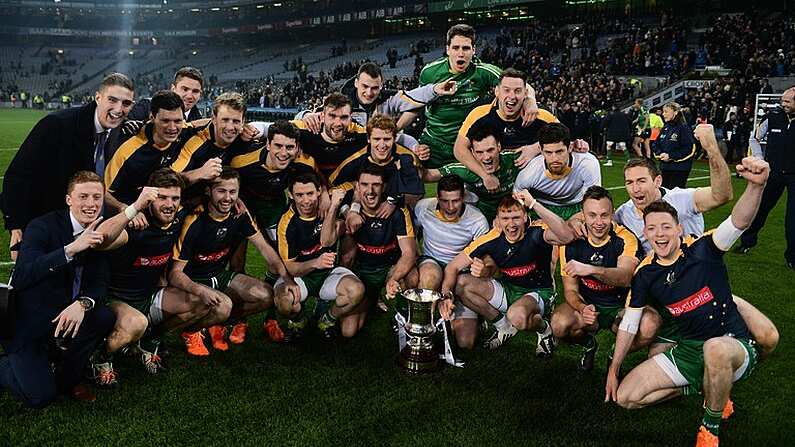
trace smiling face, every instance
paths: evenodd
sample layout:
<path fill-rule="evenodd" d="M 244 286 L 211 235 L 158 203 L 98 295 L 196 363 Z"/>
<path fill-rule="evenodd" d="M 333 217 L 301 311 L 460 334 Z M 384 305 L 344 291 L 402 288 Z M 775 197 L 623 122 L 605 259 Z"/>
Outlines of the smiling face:
<path fill-rule="evenodd" d="M 508 242 L 515 242 L 519 240 L 523 237 L 525 228 L 527 221 L 527 215 L 525 211 L 518 206 L 512 206 L 509 208 L 499 208 L 497 215 L 497 222 L 505 235 Z"/>
<path fill-rule="evenodd" d="M 182 99 L 185 111 L 189 110 L 194 107 L 196 103 L 200 100 L 202 93 L 202 87 L 200 82 L 194 79 L 187 77 L 183 77 L 171 86 L 171 90 L 178 94 Z"/>
<path fill-rule="evenodd" d="M 210 195 L 209 206 L 210 210 L 220 215 L 226 215 L 230 213 L 234 203 L 238 200 L 239 187 L 239 183 L 237 179 L 231 178 L 229 179 L 222 179 L 214 182 L 210 188 Z"/>
<path fill-rule="evenodd" d="M 646 215 L 644 219 L 644 235 L 651 245 L 654 252 L 657 257 L 664 261 L 671 261 L 675 259 L 680 245 L 683 232 L 682 226 L 678 224 L 672 215 L 666 212 L 653 212 Z"/>
<path fill-rule="evenodd" d="M 504 77 L 495 88 L 495 95 L 497 99 L 499 109 L 507 119 L 513 119 L 518 117 L 522 109 L 522 106 L 527 95 L 527 89 L 525 83 L 521 78 L 509 77 Z"/>
<path fill-rule="evenodd" d="M 375 210 L 380 205 L 384 187 L 383 179 L 379 176 L 365 173 L 362 173 L 359 178 L 356 185 L 357 191 L 363 206 L 370 210 Z"/>
<path fill-rule="evenodd" d="M 659 189 L 663 178 L 659 175 L 653 179 L 648 168 L 641 166 L 628 168 L 624 171 L 625 185 L 627 192 L 636 208 L 642 211 L 649 204 L 660 199 L 661 194 Z"/>
<path fill-rule="evenodd" d="M 131 109 L 133 105 L 133 92 L 123 86 L 113 85 L 102 89 L 95 94 L 95 99 L 97 106 L 96 112 L 100 124 L 103 128 L 108 129 L 116 128 L 120 125 Z"/>
<path fill-rule="evenodd" d="M 445 220 L 454 220 L 460 217 L 464 204 L 462 191 L 458 190 L 452 191 L 438 191 L 437 207 L 441 214 Z"/>
<path fill-rule="evenodd" d="M 346 105 L 338 108 L 325 107 L 323 115 L 323 131 L 330 140 L 337 142 L 344 141 L 346 130 L 351 124 L 351 105 Z"/>
<path fill-rule="evenodd" d="M 612 227 L 612 222 L 613 208 L 609 199 L 605 198 L 599 199 L 588 199 L 583 202 L 583 211 L 584 221 L 590 238 L 598 242 L 603 241 L 608 235 Z"/>
<path fill-rule="evenodd" d="M 500 166 L 500 159 L 499 157 L 501 146 L 493 136 L 488 136 L 480 141 L 472 141 L 472 152 L 475 159 L 482 164 L 485 170 L 488 174 L 492 174 L 498 170 Z"/>
<path fill-rule="evenodd" d="M 238 111 L 226 105 L 220 105 L 213 116 L 212 121 L 214 128 L 214 136 L 216 144 L 220 147 L 230 146 L 241 132 L 244 122 L 243 111 Z"/>
<path fill-rule="evenodd" d="M 297 182 L 292 186 L 291 196 L 301 217 L 310 218 L 317 216 L 318 209 L 319 205 L 320 189 L 312 183 L 305 183 Z"/>
<path fill-rule="evenodd" d="M 102 208 L 104 197 L 104 188 L 101 182 L 86 182 L 84 183 L 78 183 L 74 185 L 71 191 L 66 197 L 66 201 L 71 213 L 82 226 L 86 227 L 98 217 Z"/>
<path fill-rule="evenodd" d="M 296 158 L 300 151 L 296 140 L 281 134 L 275 134 L 267 146 L 268 152 L 266 156 L 266 167 L 280 171 L 286 169 Z"/>
<path fill-rule="evenodd" d="M 368 138 L 370 149 L 370 157 L 377 163 L 385 163 L 391 156 L 392 150 L 395 140 L 395 136 L 392 132 L 377 128 L 373 128 Z"/>
<path fill-rule="evenodd" d="M 153 137 L 157 146 L 164 146 L 177 140 L 184 123 L 184 114 L 180 108 L 172 110 L 159 109 L 153 120 Z"/>
<path fill-rule="evenodd" d="M 181 189 L 177 186 L 172 187 L 159 187 L 157 197 L 149 206 L 150 215 L 156 220 L 158 225 L 162 227 L 166 226 L 173 221 L 180 204 L 181 196 Z"/>
<path fill-rule="evenodd" d="M 357 97 L 360 103 L 366 105 L 373 103 L 380 93 L 383 86 L 383 81 L 381 77 L 374 78 L 363 72 L 358 75 L 354 82 L 357 93 Z"/>
<path fill-rule="evenodd" d="M 784 92 L 781 98 L 781 105 L 784 111 L 789 115 L 795 114 L 795 89 L 791 88 Z"/>
<path fill-rule="evenodd" d="M 467 70 L 472 60 L 475 50 L 471 39 L 463 36 L 457 35 L 452 38 L 450 42 L 446 47 L 446 51 L 451 69 L 455 73 L 461 73 Z"/>
<path fill-rule="evenodd" d="M 541 151 L 546 163 L 547 168 L 549 172 L 555 175 L 560 175 L 564 173 L 569 161 L 569 153 L 568 149 L 563 142 L 547 144 L 542 146 Z"/>

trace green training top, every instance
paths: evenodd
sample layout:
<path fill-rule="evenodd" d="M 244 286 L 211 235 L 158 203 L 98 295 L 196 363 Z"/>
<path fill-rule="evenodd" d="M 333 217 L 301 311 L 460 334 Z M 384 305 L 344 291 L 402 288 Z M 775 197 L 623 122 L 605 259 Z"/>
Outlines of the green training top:
<path fill-rule="evenodd" d="M 502 71 L 494 65 L 483 63 L 474 57 L 469 67 L 462 73 L 452 73 L 448 58 L 445 56 L 426 65 L 420 73 L 420 85 L 435 84 L 452 79 L 456 81 L 458 86 L 456 93 L 451 96 L 441 96 L 426 106 L 425 112 L 427 123 L 423 133 L 431 137 L 453 145 L 456 139 L 458 131 L 468 114 L 478 105 L 482 104 L 483 100 L 493 95 L 494 88 L 499 82 Z"/>
<path fill-rule="evenodd" d="M 479 200 L 476 206 L 482 211 L 490 224 L 496 216 L 496 209 L 501 199 L 506 196 L 512 194 L 514 183 L 520 170 L 514 163 L 516 159 L 520 154 L 517 152 L 505 152 L 500 154 L 500 167 L 494 174 L 500 183 L 498 191 L 490 192 L 484 187 L 482 179 L 475 173 L 470 170 L 464 165 L 460 163 L 453 163 L 440 167 L 439 171 L 442 176 L 449 175 L 454 175 L 462 179 L 467 185 L 468 190 L 474 193 L 478 196 Z"/>

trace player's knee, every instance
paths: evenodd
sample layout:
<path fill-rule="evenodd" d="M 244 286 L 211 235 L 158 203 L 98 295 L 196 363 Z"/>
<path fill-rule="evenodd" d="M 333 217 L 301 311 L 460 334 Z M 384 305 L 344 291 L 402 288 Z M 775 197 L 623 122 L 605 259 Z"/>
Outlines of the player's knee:
<path fill-rule="evenodd" d="M 361 281 L 357 280 L 351 280 L 346 282 L 345 286 L 345 290 L 347 297 L 349 301 L 352 305 L 356 305 L 362 301 L 364 297 L 365 293 L 365 286 Z"/>
<path fill-rule="evenodd" d="M 559 313 L 553 313 L 550 323 L 551 325 L 554 337 L 559 339 L 562 338 L 566 338 L 569 334 L 572 325 L 572 321 L 571 321 Z"/>
<path fill-rule="evenodd" d="M 146 330 L 148 325 L 148 319 L 143 314 L 136 312 L 132 312 L 122 318 L 121 325 L 123 331 L 129 335 L 131 339 L 130 341 L 134 341 L 140 338 Z"/>
<path fill-rule="evenodd" d="M 703 347 L 704 362 L 706 367 L 716 367 L 730 365 L 731 363 L 731 347 L 728 345 L 729 341 L 721 337 L 707 340 L 704 344 Z"/>
<path fill-rule="evenodd" d="M 439 267 L 430 262 L 425 263 L 420 265 L 419 270 L 419 280 L 421 288 L 430 289 L 438 289 L 442 281 L 442 277 Z"/>
<path fill-rule="evenodd" d="M 458 275 L 455 286 L 455 292 L 457 296 L 461 297 L 466 296 L 472 287 L 474 279 L 471 275 L 467 274 Z"/>
<path fill-rule="evenodd" d="M 470 350 L 474 348 L 477 336 L 477 333 L 471 333 L 463 331 L 455 332 L 455 336 L 456 342 L 458 347 L 462 349 Z"/>
<path fill-rule="evenodd" d="M 619 386 L 619 389 L 617 391 L 617 396 L 616 403 L 623 408 L 628 409 L 637 409 L 642 407 L 640 400 L 640 396 L 638 396 L 636 392 L 628 387 L 624 386 Z"/>
<path fill-rule="evenodd" d="M 223 297 L 217 305 L 213 307 L 212 311 L 215 316 L 217 321 L 224 321 L 229 318 L 232 310 L 233 305 L 232 301 L 228 296 L 224 295 Z"/>
<path fill-rule="evenodd" d="M 529 321 L 530 315 L 523 309 L 510 308 L 506 315 L 509 320 L 513 326 L 522 331 L 529 329 Z"/>
<path fill-rule="evenodd" d="M 777 347 L 780 337 L 779 332 L 775 325 L 771 324 L 760 334 L 753 334 L 756 342 L 761 347 L 764 356 L 769 355 Z"/>

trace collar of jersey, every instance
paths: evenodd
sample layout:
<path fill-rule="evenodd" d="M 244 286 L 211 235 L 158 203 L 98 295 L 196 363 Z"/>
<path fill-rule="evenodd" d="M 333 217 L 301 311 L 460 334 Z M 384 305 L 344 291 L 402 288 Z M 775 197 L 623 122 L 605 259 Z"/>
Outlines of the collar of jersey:
<path fill-rule="evenodd" d="M 499 109 L 499 105 L 497 103 L 496 105 L 497 100 L 495 99 L 495 105 L 494 107 L 498 116 L 502 121 L 507 122 L 513 122 L 519 120 L 521 117 L 521 113 L 514 118 L 512 119 L 508 119 L 508 118 L 504 116 L 503 112 Z"/>
<path fill-rule="evenodd" d="M 460 215 L 452 219 L 447 219 L 438 209 L 434 210 L 434 215 L 441 221 L 445 223 L 456 223 L 460 221 L 464 211 L 463 207 Z"/>

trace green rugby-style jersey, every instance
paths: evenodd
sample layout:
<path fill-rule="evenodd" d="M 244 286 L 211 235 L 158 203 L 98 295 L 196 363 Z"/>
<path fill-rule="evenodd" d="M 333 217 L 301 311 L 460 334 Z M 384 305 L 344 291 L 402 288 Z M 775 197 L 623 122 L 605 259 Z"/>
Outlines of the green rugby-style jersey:
<path fill-rule="evenodd" d="M 454 175 L 462 179 L 467 186 L 468 190 L 474 193 L 478 196 L 479 200 L 476 206 L 481 210 L 488 221 L 492 222 L 496 215 L 497 206 L 502 198 L 512 193 L 514 183 L 520 170 L 514 163 L 516 159 L 520 154 L 512 152 L 505 152 L 500 154 L 500 165 L 494 175 L 500 182 L 500 186 L 498 190 L 494 192 L 489 192 L 484 186 L 481 178 L 461 163 L 453 163 L 440 167 L 439 171 L 442 176 L 449 175 Z"/>
<path fill-rule="evenodd" d="M 494 88 L 498 83 L 502 72 L 499 68 L 493 65 L 480 62 L 477 58 L 473 58 L 469 67 L 462 73 L 452 73 L 448 58 L 445 56 L 426 65 L 420 73 L 420 86 L 444 82 L 451 79 L 457 82 L 457 90 L 455 94 L 450 96 L 442 96 L 426 106 L 425 112 L 426 120 L 426 125 L 420 140 L 431 147 L 431 167 L 436 167 L 454 160 L 452 149 L 459 130 L 466 117 L 473 109 L 493 96 Z"/>

